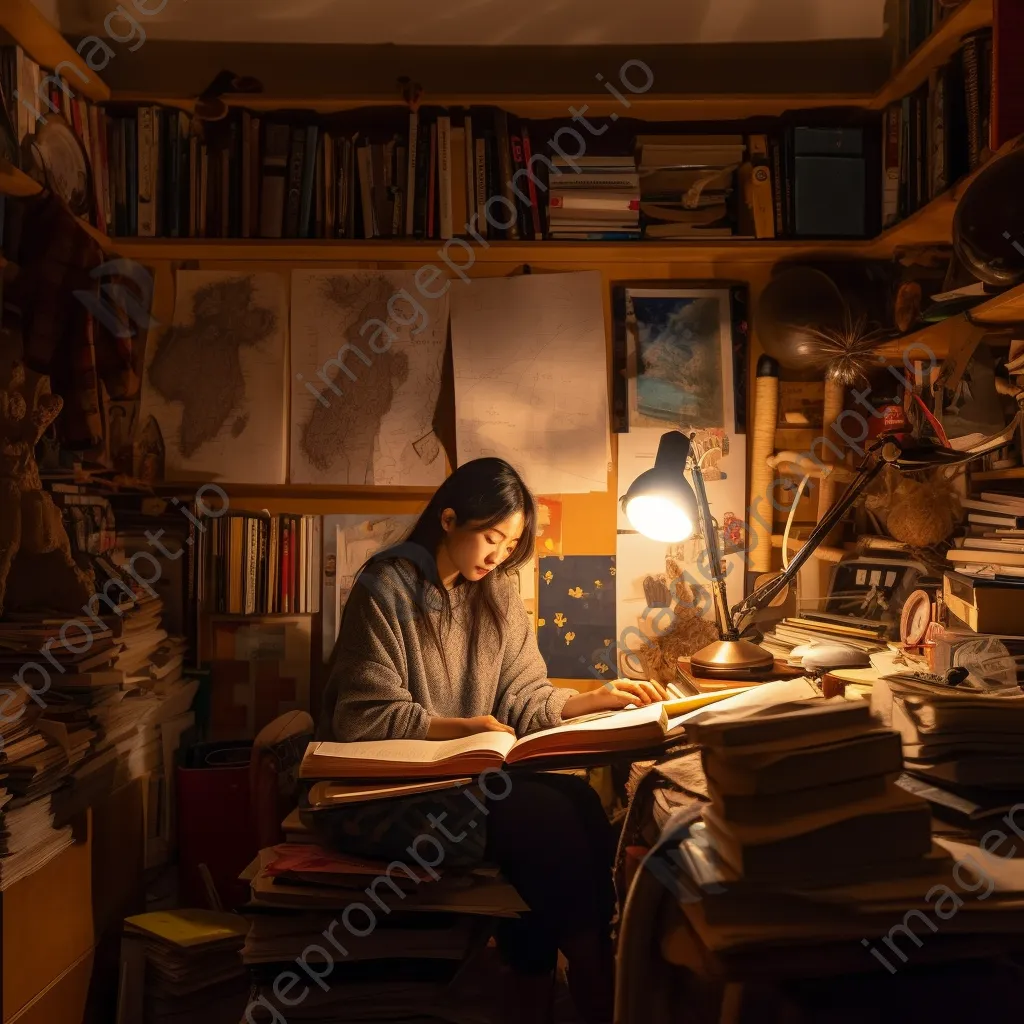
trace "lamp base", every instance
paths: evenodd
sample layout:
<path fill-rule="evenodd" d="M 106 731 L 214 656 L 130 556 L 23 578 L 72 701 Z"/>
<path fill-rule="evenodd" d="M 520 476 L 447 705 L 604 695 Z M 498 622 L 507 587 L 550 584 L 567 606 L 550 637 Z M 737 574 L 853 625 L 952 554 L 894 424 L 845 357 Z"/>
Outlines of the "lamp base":
<path fill-rule="evenodd" d="M 772 654 L 753 642 L 740 638 L 714 641 L 690 657 L 690 670 L 695 677 L 716 678 L 754 681 L 771 677 L 774 672 L 774 658 Z"/>

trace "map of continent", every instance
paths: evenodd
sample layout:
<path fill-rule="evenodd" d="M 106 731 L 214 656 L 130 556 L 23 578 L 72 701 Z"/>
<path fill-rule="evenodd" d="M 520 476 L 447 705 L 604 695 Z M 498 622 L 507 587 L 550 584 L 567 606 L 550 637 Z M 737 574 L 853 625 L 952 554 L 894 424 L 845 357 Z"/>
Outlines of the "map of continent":
<path fill-rule="evenodd" d="M 402 272 L 346 271 L 295 271 L 292 286 L 292 431 L 290 479 L 294 483 L 327 483 L 361 485 L 423 485 L 441 482 L 445 472 L 443 452 L 432 425 L 440 387 L 448 315 L 447 300 L 426 300 L 415 291 L 414 274 Z"/>
<path fill-rule="evenodd" d="M 143 384 L 143 416 L 157 423 L 166 451 L 166 478 L 183 479 L 199 476 L 259 483 L 284 481 L 285 336 L 286 306 L 283 281 L 278 275 L 183 271 L 178 273 L 174 323 L 149 346 Z"/>

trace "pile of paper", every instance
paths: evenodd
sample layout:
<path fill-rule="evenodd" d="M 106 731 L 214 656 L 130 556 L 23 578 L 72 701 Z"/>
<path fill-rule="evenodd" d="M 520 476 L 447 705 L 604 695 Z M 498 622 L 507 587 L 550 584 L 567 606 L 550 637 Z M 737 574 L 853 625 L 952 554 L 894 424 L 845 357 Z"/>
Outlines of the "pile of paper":
<path fill-rule="evenodd" d="M 122 947 L 118 1019 L 145 1024 L 211 1024 L 242 1019 L 249 985 L 239 951 L 247 928 L 244 919 L 235 914 L 198 910 L 182 909 L 143 914 L 126 919 Z"/>
<path fill-rule="evenodd" d="M 1024 788 L 1024 693 L 1016 686 L 983 690 L 970 679 L 955 687 L 910 674 L 887 676 L 873 686 L 872 707 L 902 735 L 906 775 L 900 784 L 929 801 L 936 817 L 948 827 L 950 834 L 981 835 L 1016 804 L 1015 796 Z"/>

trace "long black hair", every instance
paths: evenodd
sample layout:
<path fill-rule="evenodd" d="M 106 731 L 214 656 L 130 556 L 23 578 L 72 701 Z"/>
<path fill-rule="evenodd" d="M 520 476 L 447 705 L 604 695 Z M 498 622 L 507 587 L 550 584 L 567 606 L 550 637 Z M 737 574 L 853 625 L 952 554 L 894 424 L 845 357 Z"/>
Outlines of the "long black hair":
<path fill-rule="evenodd" d="M 501 638 L 506 621 L 506 609 L 502 595 L 508 592 L 494 577 L 498 574 L 512 575 L 529 562 L 533 553 L 537 519 L 535 502 L 525 483 L 513 467 L 500 458 L 480 458 L 461 465 L 437 489 L 405 540 L 371 557 L 357 575 L 356 585 L 368 583 L 363 573 L 367 567 L 383 560 L 403 560 L 414 570 L 419 584 L 410 606 L 428 623 L 432 622 L 427 609 L 440 609 L 440 626 L 431 632 L 447 670 L 443 640 L 452 623 L 452 598 L 438 576 L 436 555 L 446 535 L 442 523 L 442 514 L 449 508 L 454 511 L 457 526 L 471 525 L 474 530 L 485 531 L 520 512 L 524 518 L 522 535 L 512 554 L 480 581 L 469 581 L 460 576 L 456 583 L 467 617 L 466 626 L 474 648 L 481 631 L 477 628 L 485 615 L 490 620 Z"/>

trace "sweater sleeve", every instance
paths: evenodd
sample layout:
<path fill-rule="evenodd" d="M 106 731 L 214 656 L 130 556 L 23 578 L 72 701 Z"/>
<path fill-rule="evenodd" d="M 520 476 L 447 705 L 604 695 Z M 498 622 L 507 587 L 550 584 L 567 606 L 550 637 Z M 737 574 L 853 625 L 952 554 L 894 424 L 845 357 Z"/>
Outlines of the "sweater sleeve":
<path fill-rule="evenodd" d="M 404 643 L 397 629 L 397 608 L 389 608 L 388 587 L 356 585 L 349 597 L 325 693 L 325 710 L 332 696 L 335 702 L 330 721 L 332 738 L 338 741 L 393 739 L 425 739 L 430 715 L 422 705 L 413 700 L 407 684 Z"/>
<path fill-rule="evenodd" d="M 534 631 L 518 594 L 510 588 L 502 665 L 496 697 L 494 715 L 502 722 L 514 728 L 518 736 L 560 725 L 563 706 L 578 691 L 568 688 L 556 687 L 547 679 L 547 667 L 540 653 Z"/>

